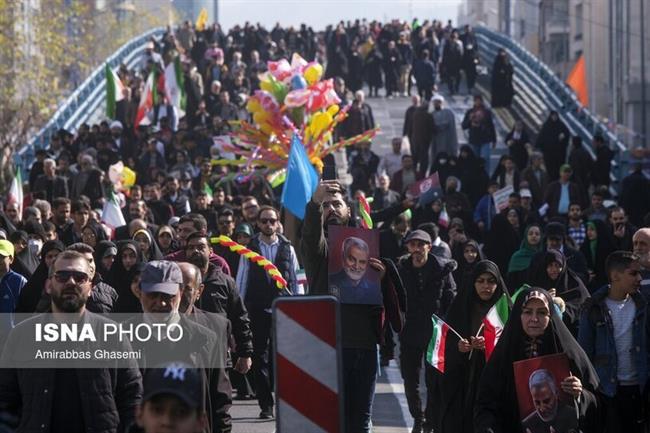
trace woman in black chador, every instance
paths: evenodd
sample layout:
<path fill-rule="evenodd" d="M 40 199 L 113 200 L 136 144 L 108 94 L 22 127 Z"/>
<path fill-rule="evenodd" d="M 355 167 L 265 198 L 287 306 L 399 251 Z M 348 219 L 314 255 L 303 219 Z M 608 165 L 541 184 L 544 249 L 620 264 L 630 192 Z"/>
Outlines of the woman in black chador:
<path fill-rule="evenodd" d="M 582 305 L 589 296 L 589 294 L 582 280 L 568 267 L 565 256 L 559 250 L 548 250 L 544 255 L 543 266 L 541 263 L 536 267 L 532 267 L 527 283 L 534 286 L 542 288 L 550 292 L 551 296 L 560 298 L 564 301 L 563 312 L 563 320 L 574 336 L 577 335 L 577 322 L 579 318 Z"/>
<path fill-rule="evenodd" d="M 544 123 L 537 137 L 536 147 L 540 149 L 544 156 L 544 163 L 548 177 L 550 182 L 558 179 L 560 166 L 565 163 L 568 143 L 570 138 L 570 131 L 560 118 L 556 111 L 551 111 L 548 118 Z"/>
<path fill-rule="evenodd" d="M 500 49 L 493 65 L 492 74 L 492 108 L 507 107 L 511 105 L 514 96 L 513 77 L 514 71 L 508 55 L 504 49 Z"/>
<path fill-rule="evenodd" d="M 447 318 L 447 323 L 465 338 L 459 341 L 452 337 L 447 341 L 445 353 L 445 372 L 441 380 L 441 423 L 439 431 L 445 433 L 473 433 L 472 413 L 480 376 L 485 364 L 485 341 L 483 337 L 477 337 L 483 319 L 489 310 L 504 293 L 508 293 L 496 263 L 484 259 L 476 265 L 472 273 L 472 277 L 462 289 L 451 305 Z"/>
<path fill-rule="evenodd" d="M 573 397 L 572 408 L 578 421 L 578 432 L 587 433 L 599 431 L 598 427 L 597 399 L 594 393 L 599 384 L 597 375 L 587 356 L 564 324 L 549 294 L 543 288 L 525 288 L 518 296 L 508 321 L 494 350 L 481 375 L 474 412 L 474 432 L 479 433 L 525 433 L 521 423 L 513 367 L 514 362 L 536 357 L 560 353 L 565 353 L 569 362 L 571 376 L 561 379 L 561 390 Z"/>

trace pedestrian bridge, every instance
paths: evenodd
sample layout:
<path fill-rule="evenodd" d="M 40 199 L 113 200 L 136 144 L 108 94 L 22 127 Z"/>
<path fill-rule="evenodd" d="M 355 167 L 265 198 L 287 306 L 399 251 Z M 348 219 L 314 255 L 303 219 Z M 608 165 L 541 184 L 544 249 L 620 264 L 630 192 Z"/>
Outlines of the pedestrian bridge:
<path fill-rule="evenodd" d="M 484 27 L 475 27 L 481 63 L 487 66 L 487 73 L 478 77 L 477 89 L 490 100 L 490 69 L 499 48 L 504 48 L 509 54 L 515 71 L 514 78 L 515 97 L 510 109 L 495 109 L 499 129 L 508 130 L 516 119 L 521 119 L 534 137 L 551 110 L 557 111 L 573 134 L 581 137 L 593 156 L 593 151 L 590 147 L 593 136 L 599 133 L 618 151 L 611 175 L 613 188 L 617 189 L 618 183 L 627 171 L 628 149 L 593 113 L 581 106 L 572 90 L 552 72 L 550 68 L 519 44 L 507 36 Z M 51 135 L 59 129 L 75 130 L 82 124 L 102 121 L 104 117 L 106 84 L 104 76 L 105 64 L 102 64 L 86 79 L 78 89 L 63 102 L 55 114 L 16 156 L 16 163 L 25 169 L 31 166 L 36 148 L 48 148 Z M 114 68 L 122 63 L 134 68 L 143 52 L 145 42 L 152 37 L 161 37 L 165 29 L 157 28 L 148 31 L 128 42 L 105 61 Z"/>

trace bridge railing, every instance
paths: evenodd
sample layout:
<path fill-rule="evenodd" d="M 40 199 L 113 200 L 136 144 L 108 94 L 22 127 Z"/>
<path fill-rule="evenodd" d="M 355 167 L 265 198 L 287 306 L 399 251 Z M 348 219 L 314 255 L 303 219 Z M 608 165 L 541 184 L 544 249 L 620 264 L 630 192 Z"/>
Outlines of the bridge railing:
<path fill-rule="evenodd" d="M 508 52 L 515 71 L 514 82 L 515 95 L 511 108 L 530 130 L 537 133 L 546 119 L 550 111 L 556 110 L 573 135 L 581 136 L 589 152 L 594 156 L 594 152 L 591 146 L 594 135 L 600 134 L 617 150 L 613 168 L 612 181 L 617 182 L 624 176 L 629 152 L 628 147 L 611 132 L 608 127 L 587 109 L 582 107 L 573 91 L 561 80 L 553 72 L 549 67 L 517 42 L 504 34 L 482 27 L 477 27 L 475 31 L 478 41 L 481 62 L 489 67 L 489 76 L 491 76 L 491 68 L 499 49 L 503 48 Z"/>
<path fill-rule="evenodd" d="M 27 144 L 16 152 L 14 159 L 17 167 L 21 167 L 23 171 L 28 169 L 32 164 L 36 150 L 49 147 L 51 136 L 57 131 L 62 128 L 69 130 L 76 129 L 94 116 L 105 107 L 106 89 L 105 68 L 106 64 L 113 68 L 117 68 L 120 64 L 124 64 L 130 69 L 137 66 L 145 49 L 145 44 L 151 37 L 160 38 L 164 32 L 164 28 L 154 28 L 130 40 L 93 71 L 90 75 L 60 106 L 49 121 L 31 138 Z"/>

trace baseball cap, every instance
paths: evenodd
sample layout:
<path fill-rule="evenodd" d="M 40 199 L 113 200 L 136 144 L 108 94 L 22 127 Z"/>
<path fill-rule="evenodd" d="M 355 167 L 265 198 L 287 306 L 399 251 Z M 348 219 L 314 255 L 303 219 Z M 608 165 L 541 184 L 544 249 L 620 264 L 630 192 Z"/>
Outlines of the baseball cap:
<path fill-rule="evenodd" d="M 525 188 L 520 190 L 520 197 L 523 198 L 532 198 L 532 194 L 530 190 Z"/>
<path fill-rule="evenodd" d="M 191 408 L 199 410 L 202 406 L 202 402 L 201 398 L 204 394 L 202 389 L 203 385 L 200 371 L 196 368 L 192 368 L 189 364 L 175 362 L 173 363 L 165 364 L 155 368 L 148 369 L 144 377 L 143 384 L 143 401 L 147 401 L 157 396 L 166 394 L 177 397 Z"/>
<path fill-rule="evenodd" d="M 0 240 L 0 256 L 7 257 L 9 256 L 12 257 L 14 256 L 14 247 L 13 243 L 7 240 Z"/>
<path fill-rule="evenodd" d="M 160 260 L 156 260 L 148 263 L 142 272 L 140 280 L 140 285 L 142 292 L 147 293 L 157 292 L 172 295 L 176 295 L 180 289 L 180 287 L 183 283 L 182 273 L 179 267 L 175 262 Z"/>
<path fill-rule="evenodd" d="M 413 240 L 418 240 L 430 244 L 432 243 L 431 236 L 426 232 L 423 230 L 419 229 L 413 231 L 406 237 L 405 242 L 407 243 Z"/>
<path fill-rule="evenodd" d="M 237 234 L 245 234 L 251 237 L 253 236 L 253 232 L 250 225 L 246 223 L 240 223 L 236 228 L 234 233 Z"/>

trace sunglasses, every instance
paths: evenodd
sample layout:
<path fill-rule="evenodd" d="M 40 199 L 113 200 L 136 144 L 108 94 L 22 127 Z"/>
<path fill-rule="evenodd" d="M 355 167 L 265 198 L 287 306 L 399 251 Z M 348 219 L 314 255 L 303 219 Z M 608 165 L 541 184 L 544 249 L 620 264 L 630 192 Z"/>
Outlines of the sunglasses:
<path fill-rule="evenodd" d="M 60 283 L 65 283 L 71 278 L 73 278 L 75 282 L 80 283 L 86 283 L 90 278 L 88 274 L 82 272 L 76 271 L 56 271 L 54 275 L 55 280 Z"/>
<path fill-rule="evenodd" d="M 274 219 L 262 218 L 258 221 L 262 224 L 275 224 L 277 221 L 277 219 Z"/>

